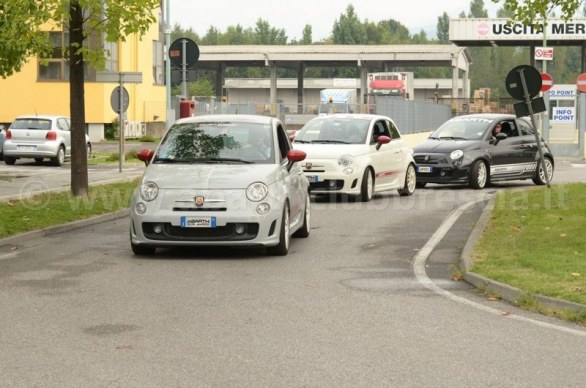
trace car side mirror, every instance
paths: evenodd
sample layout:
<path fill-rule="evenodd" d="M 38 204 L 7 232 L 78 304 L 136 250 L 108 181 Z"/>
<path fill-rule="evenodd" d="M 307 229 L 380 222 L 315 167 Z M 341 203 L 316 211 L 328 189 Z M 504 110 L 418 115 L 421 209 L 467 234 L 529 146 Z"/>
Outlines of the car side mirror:
<path fill-rule="evenodd" d="M 145 166 L 148 166 L 154 154 L 154 151 L 146 149 L 144 149 L 137 152 L 137 158 L 145 163 Z"/>
<path fill-rule="evenodd" d="M 290 169 L 295 162 L 303 161 L 306 157 L 306 153 L 303 151 L 295 149 L 290 149 L 287 153 L 288 164 L 287 169 L 290 170 Z"/>
<path fill-rule="evenodd" d="M 378 137 L 377 142 L 376 149 L 378 150 L 384 144 L 386 144 L 390 142 L 391 140 L 391 138 L 387 136 L 383 135 L 382 135 Z"/>

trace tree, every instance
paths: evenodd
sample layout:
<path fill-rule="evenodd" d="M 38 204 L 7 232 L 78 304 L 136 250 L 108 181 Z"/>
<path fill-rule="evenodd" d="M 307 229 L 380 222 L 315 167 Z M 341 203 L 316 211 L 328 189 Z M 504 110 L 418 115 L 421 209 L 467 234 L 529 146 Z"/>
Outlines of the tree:
<path fill-rule="evenodd" d="M 266 45 L 282 45 L 286 44 L 288 39 L 285 33 L 285 29 L 278 29 L 274 27 L 271 27 L 268 21 L 259 18 L 256 23 L 255 33 L 256 37 L 257 44 Z"/>
<path fill-rule="evenodd" d="M 503 7 L 507 10 L 512 12 L 512 20 L 521 22 L 526 25 L 542 25 L 544 20 L 546 20 L 549 13 L 555 9 L 561 10 L 561 18 L 567 21 L 573 17 L 578 12 L 583 0 L 491 0 L 495 3 L 503 3 Z"/>
<path fill-rule="evenodd" d="M 85 145 L 85 124 L 84 69 L 86 65 L 102 71 L 109 53 L 104 47 L 104 43 L 116 43 L 124 40 L 126 36 L 135 33 L 142 36 L 157 20 L 153 11 L 160 6 L 160 0 L 45 0 L 41 1 L 25 0 L 2 1 L 0 8 L 0 40 L 2 51 L 2 58 L 0 62 L 0 74 L 4 77 L 20 70 L 28 58 L 35 55 L 42 56 L 50 48 L 47 27 L 54 31 L 63 31 L 68 33 L 69 43 L 65 50 L 65 54 L 69 61 L 70 111 L 72 128 L 71 181 L 71 191 L 74 196 L 87 196 L 88 190 L 87 152 Z M 101 44 L 93 44 L 94 39 Z"/>
<path fill-rule="evenodd" d="M 360 22 L 353 6 L 351 4 L 347 6 L 345 14 L 340 15 L 340 18 L 334 21 L 333 31 L 332 35 L 333 35 L 334 44 L 346 44 L 350 45 L 355 44 L 367 44 L 367 36 L 365 27 L 362 22 Z"/>
<path fill-rule="evenodd" d="M 445 11 L 438 19 L 437 25 L 436 32 L 438 43 L 443 44 L 449 44 L 449 17 L 448 15 Z"/>

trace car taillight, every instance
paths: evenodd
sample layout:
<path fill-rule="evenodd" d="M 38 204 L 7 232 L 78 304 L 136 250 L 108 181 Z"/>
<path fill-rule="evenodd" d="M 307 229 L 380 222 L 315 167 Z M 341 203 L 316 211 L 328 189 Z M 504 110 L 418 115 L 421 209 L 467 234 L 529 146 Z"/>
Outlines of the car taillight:
<path fill-rule="evenodd" d="M 10 130 L 7 130 L 6 135 L 6 139 L 10 139 L 12 138 L 12 134 Z"/>
<path fill-rule="evenodd" d="M 56 140 L 57 138 L 57 133 L 54 131 L 49 131 L 46 135 L 46 140 Z"/>

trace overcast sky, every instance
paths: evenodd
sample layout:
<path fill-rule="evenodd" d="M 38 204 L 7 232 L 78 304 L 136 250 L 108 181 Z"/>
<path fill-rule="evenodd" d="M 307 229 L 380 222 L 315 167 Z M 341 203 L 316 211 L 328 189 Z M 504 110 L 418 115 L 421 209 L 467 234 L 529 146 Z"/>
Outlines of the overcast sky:
<path fill-rule="evenodd" d="M 179 24 L 184 29 L 192 28 L 200 36 L 205 35 L 210 26 L 216 27 L 221 32 L 225 32 L 227 27 L 239 24 L 244 28 L 254 28 L 259 18 L 268 21 L 271 27 L 285 30 L 289 41 L 301 39 L 304 26 L 309 23 L 312 27 L 313 41 L 319 41 L 330 35 L 335 20 L 345 13 L 348 5 L 352 3 L 359 19 L 374 22 L 390 19 L 397 20 L 407 27 L 413 35 L 424 29 L 429 37 L 435 37 L 437 19 L 445 12 L 452 18 L 457 18 L 462 11 L 469 12 L 471 0 L 344 0 L 340 1 L 332 0 L 326 1 L 306 0 L 274 1 L 268 0 L 228 0 L 220 1 L 170 0 L 171 25 Z M 495 17 L 500 4 L 495 4 L 490 0 L 484 0 L 489 17 Z"/>

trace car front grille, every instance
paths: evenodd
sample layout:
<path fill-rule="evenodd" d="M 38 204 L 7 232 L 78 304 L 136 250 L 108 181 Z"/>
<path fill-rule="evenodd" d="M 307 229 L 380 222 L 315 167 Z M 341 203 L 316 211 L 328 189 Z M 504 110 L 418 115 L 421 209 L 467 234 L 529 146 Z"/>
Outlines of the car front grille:
<path fill-rule="evenodd" d="M 447 158 L 443 155 L 429 155 L 425 154 L 425 155 L 421 154 L 423 155 L 414 155 L 414 160 L 416 164 L 424 164 L 428 165 L 443 164 L 448 163 L 448 162 Z"/>
<path fill-rule="evenodd" d="M 243 223 L 241 224 L 229 223 L 224 226 L 212 228 L 185 228 L 171 225 L 170 223 L 143 223 L 142 228 L 144 236 L 151 240 L 174 241 L 241 241 L 252 240 L 258 235 L 259 227 L 259 223 Z M 235 225 L 245 225 L 245 231 L 242 235 L 235 232 Z M 154 233 L 154 225 L 162 225 L 163 229 L 161 233 Z"/>
<path fill-rule="evenodd" d="M 310 190 L 314 189 L 325 190 L 334 191 L 341 190 L 344 186 L 344 180 L 329 180 L 327 179 L 321 182 L 314 182 L 310 183 Z"/>

